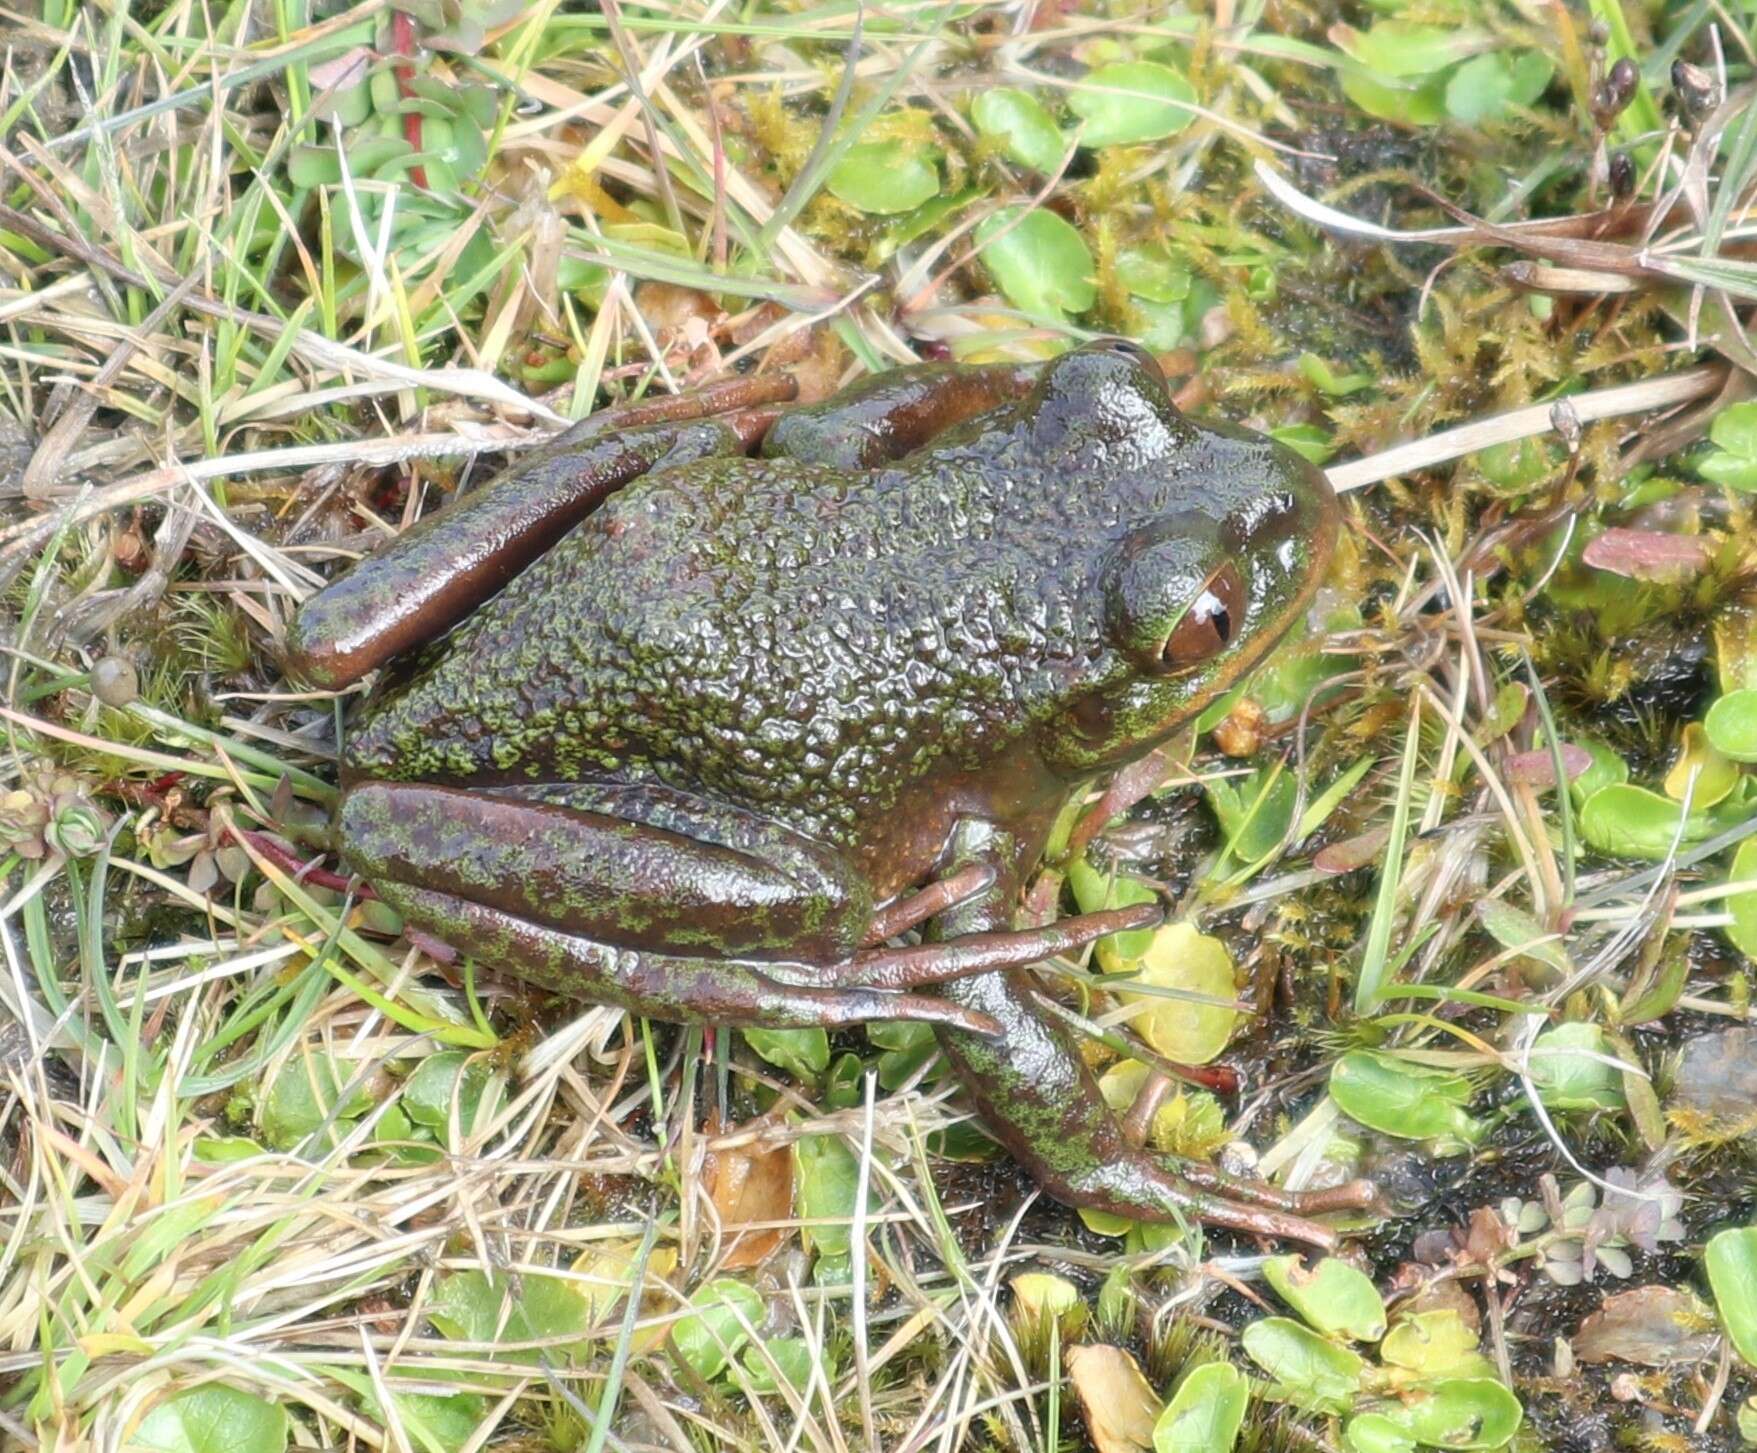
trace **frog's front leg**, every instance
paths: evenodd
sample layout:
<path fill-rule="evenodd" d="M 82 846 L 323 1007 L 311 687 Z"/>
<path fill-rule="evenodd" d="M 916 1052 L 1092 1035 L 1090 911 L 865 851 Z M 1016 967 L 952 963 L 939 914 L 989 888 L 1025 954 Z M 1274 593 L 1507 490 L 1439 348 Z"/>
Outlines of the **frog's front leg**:
<path fill-rule="evenodd" d="M 413 647 L 444 633 L 501 588 L 613 492 L 641 474 L 707 457 L 747 452 L 772 422 L 773 412 L 757 407 L 793 395 L 793 379 L 766 377 L 737 379 L 701 391 L 633 404 L 592 416 L 532 453 L 480 488 L 419 521 L 304 604 L 287 631 L 286 663 L 289 673 L 314 685 L 338 690 Z M 724 420 L 704 417 L 732 409 L 745 410 Z"/>
<path fill-rule="evenodd" d="M 1066 1203 L 1147 1221 L 1195 1220 L 1258 1234 L 1332 1246 L 1336 1235 L 1308 1215 L 1372 1205 L 1374 1188 L 1364 1181 L 1322 1192 L 1296 1194 L 1245 1181 L 1130 1143 L 1065 1029 L 1036 1009 L 1024 971 L 980 975 L 946 984 L 941 992 L 960 1007 L 998 1022 L 1001 1036 L 974 1037 L 948 1027 L 938 1029 L 940 1043 L 971 1094 L 984 1123 L 1051 1194 Z M 1019 880 L 1007 868 L 1016 858 L 1016 845 L 1003 830 L 968 822 L 954 836 L 951 867 L 954 871 L 974 860 L 997 868 L 994 886 L 986 895 L 948 911 L 938 922 L 944 935 L 966 935 L 1010 922 Z"/>
<path fill-rule="evenodd" d="M 838 392 L 829 400 L 784 411 L 764 439 L 763 452 L 845 470 L 871 469 L 900 459 L 962 422 L 1024 398 L 1042 373 L 1042 364 L 959 365 L 946 363 L 917 365 L 874 375 Z"/>

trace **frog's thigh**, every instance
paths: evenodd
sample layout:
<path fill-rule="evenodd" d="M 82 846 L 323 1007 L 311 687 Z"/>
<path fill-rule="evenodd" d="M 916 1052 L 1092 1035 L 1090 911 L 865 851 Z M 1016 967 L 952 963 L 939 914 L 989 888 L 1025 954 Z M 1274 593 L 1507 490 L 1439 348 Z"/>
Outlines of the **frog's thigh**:
<path fill-rule="evenodd" d="M 902 458 L 950 427 L 1023 397 L 1034 386 L 1042 367 L 1036 364 L 955 365 L 930 364 L 882 373 L 853 385 L 823 402 L 786 411 L 769 432 L 763 452 L 842 469 L 866 469 Z"/>
<path fill-rule="evenodd" d="M 574 430 L 540 449 L 480 488 L 424 518 L 307 601 L 289 626 L 285 656 L 288 673 L 316 685 L 338 689 L 457 624 L 601 504 L 607 496 L 644 472 L 742 452 L 748 442 L 728 422 L 702 420 L 678 424 L 650 424 L 617 433 L 582 437 Z"/>
<path fill-rule="evenodd" d="M 518 793 L 372 780 L 350 789 L 340 809 L 340 832 L 347 860 L 382 892 L 391 882 L 436 890 L 531 922 L 629 948 L 833 963 L 851 954 L 871 918 L 872 904 L 863 880 L 834 852 L 776 824 L 730 809 L 690 809 L 673 800 L 631 802 L 590 786 L 543 789 L 558 800 L 533 800 Z M 658 824 L 602 808 L 640 808 L 661 818 Z"/>
<path fill-rule="evenodd" d="M 827 988 L 776 979 L 773 972 L 807 973 L 808 966 L 629 949 L 598 941 L 444 892 L 387 881 L 378 891 L 408 922 L 426 929 L 494 970 L 511 973 L 573 997 L 620 1006 L 629 1012 L 663 1020 L 780 1028 L 841 1028 L 874 1021 L 913 1020 L 977 1037 L 995 1031 L 992 1021 L 933 996 L 854 988 Z"/>

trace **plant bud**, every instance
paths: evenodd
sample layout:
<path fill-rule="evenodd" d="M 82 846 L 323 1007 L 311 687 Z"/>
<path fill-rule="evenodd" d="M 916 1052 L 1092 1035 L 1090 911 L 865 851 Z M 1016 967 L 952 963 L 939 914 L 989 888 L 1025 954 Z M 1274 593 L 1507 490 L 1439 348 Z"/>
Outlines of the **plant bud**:
<path fill-rule="evenodd" d="M 1719 82 L 1713 74 L 1686 61 L 1678 60 L 1672 65 L 1671 76 L 1681 115 L 1687 124 L 1693 128 L 1700 126 L 1721 104 L 1722 97 Z"/>

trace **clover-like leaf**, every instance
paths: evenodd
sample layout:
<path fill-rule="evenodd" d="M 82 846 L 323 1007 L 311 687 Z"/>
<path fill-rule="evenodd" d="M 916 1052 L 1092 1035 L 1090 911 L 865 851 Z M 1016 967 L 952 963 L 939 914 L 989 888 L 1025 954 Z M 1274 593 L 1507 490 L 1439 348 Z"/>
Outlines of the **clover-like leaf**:
<path fill-rule="evenodd" d="M 288 1419 L 284 1408 L 253 1393 L 215 1381 L 179 1392 L 152 1407 L 126 1444 L 129 1448 L 150 1450 L 154 1453 L 282 1453 L 288 1443 Z"/>
<path fill-rule="evenodd" d="M 1757 689 L 1747 688 L 1728 692 L 1717 699 L 1710 707 L 1701 725 L 1708 744 L 1731 761 L 1743 763 L 1757 762 Z M 1710 805 L 1698 798 L 1698 805 Z"/>
<path fill-rule="evenodd" d="M 824 181 L 828 192 L 859 211 L 878 216 L 909 212 L 937 194 L 941 183 L 938 169 L 928 147 L 897 138 L 850 145 Z"/>
<path fill-rule="evenodd" d="M 987 269 L 1008 300 L 1027 314 L 1060 322 L 1069 313 L 1083 312 L 1096 301 L 1095 263 L 1085 241 L 1074 227 L 1054 212 L 1010 207 L 996 213 L 977 228 L 974 240 Z"/>
<path fill-rule="evenodd" d="M 1149 60 L 1111 64 L 1092 71 L 1069 97 L 1069 107 L 1086 122 L 1080 134 L 1080 145 L 1091 148 L 1133 144 L 1165 138 L 1183 130 L 1194 118 L 1195 91 L 1186 78 L 1171 66 Z"/>
<path fill-rule="evenodd" d="M 1012 162 L 1044 174 L 1054 174 L 1067 147 L 1061 131 L 1041 103 L 1031 93 L 1015 88 L 999 87 L 980 92 L 972 104 L 971 116 L 979 132 L 985 137 L 1001 141 L 1003 154 Z"/>
<path fill-rule="evenodd" d="M 1351 1407 L 1366 1365 L 1358 1354 L 1321 1336 L 1290 1318 L 1270 1317 L 1246 1326 L 1240 1341 L 1246 1353 L 1275 1381 L 1270 1395 L 1307 1410 L 1343 1414 Z"/>
<path fill-rule="evenodd" d="M 1329 1085 L 1331 1096 L 1345 1113 L 1367 1127 L 1398 1138 L 1439 1141 L 1449 1148 L 1465 1148 L 1479 1140 L 1483 1129 L 1466 1111 L 1472 1088 L 1464 1077 L 1430 1069 L 1384 1054 L 1362 1050 L 1344 1054 L 1333 1067 Z"/>
<path fill-rule="evenodd" d="M 1723 1230 L 1709 1240 L 1704 1260 L 1716 1307 L 1733 1347 L 1748 1364 L 1757 1367 L 1757 1226 Z"/>
<path fill-rule="evenodd" d="M 1194 1368 L 1181 1382 L 1152 1429 L 1154 1453 L 1231 1453 L 1241 1430 L 1249 1398 L 1248 1380 L 1229 1362 L 1209 1362 Z"/>
<path fill-rule="evenodd" d="M 689 1299 L 690 1313 L 678 1321 L 672 1332 L 671 1343 L 678 1356 L 700 1377 L 709 1381 L 720 1374 L 734 1355 L 750 1340 L 751 1330 L 760 1325 L 763 1315 L 762 1299 L 752 1288 L 734 1279 L 721 1277 L 708 1282 Z"/>
<path fill-rule="evenodd" d="M 1301 1255 L 1286 1255 L 1268 1258 L 1262 1270 L 1271 1287 L 1313 1328 L 1329 1336 L 1375 1343 L 1385 1335 L 1387 1322 L 1384 1301 L 1370 1278 L 1347 1262 L 1335 1257 L 1324 1258 L 1308 1271 Z"/>

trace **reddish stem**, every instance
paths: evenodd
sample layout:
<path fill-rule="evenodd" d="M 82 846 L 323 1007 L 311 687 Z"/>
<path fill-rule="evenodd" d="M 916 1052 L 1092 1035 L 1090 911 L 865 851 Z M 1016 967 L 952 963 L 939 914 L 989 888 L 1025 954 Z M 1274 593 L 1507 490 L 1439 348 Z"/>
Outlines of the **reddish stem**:
<path fill-rule="evenodd" d="M 369 885 L 337 874 L 315 865 L 322 860 L 314 857 L 309 864 L 267 835 L 231 825 L 230 830 L 234 836 L 304 883 L 341 892 L 347 891 L 352 884 L 356 898 L 377 898 Z"/>
<path fill-rule="evenodd" d="M 396 55 L 412 58 L 416 49 L 416 38 L 413 18 L 406 11 L 396 10 L 392 17 L 392 43 Z M 423 150 L 423 117 L 417 112 L 407 112 L 402 119 L 405 138 L 417 153 Z M 393 67 L 400 95 L 405 101 L 416 96 L 412 84 L 414 73 L 412 64 L 400 63 Z M 409 174 L 414 184 L 424 190 L 428 187 L 424 166 L 411 167 Z"/>

